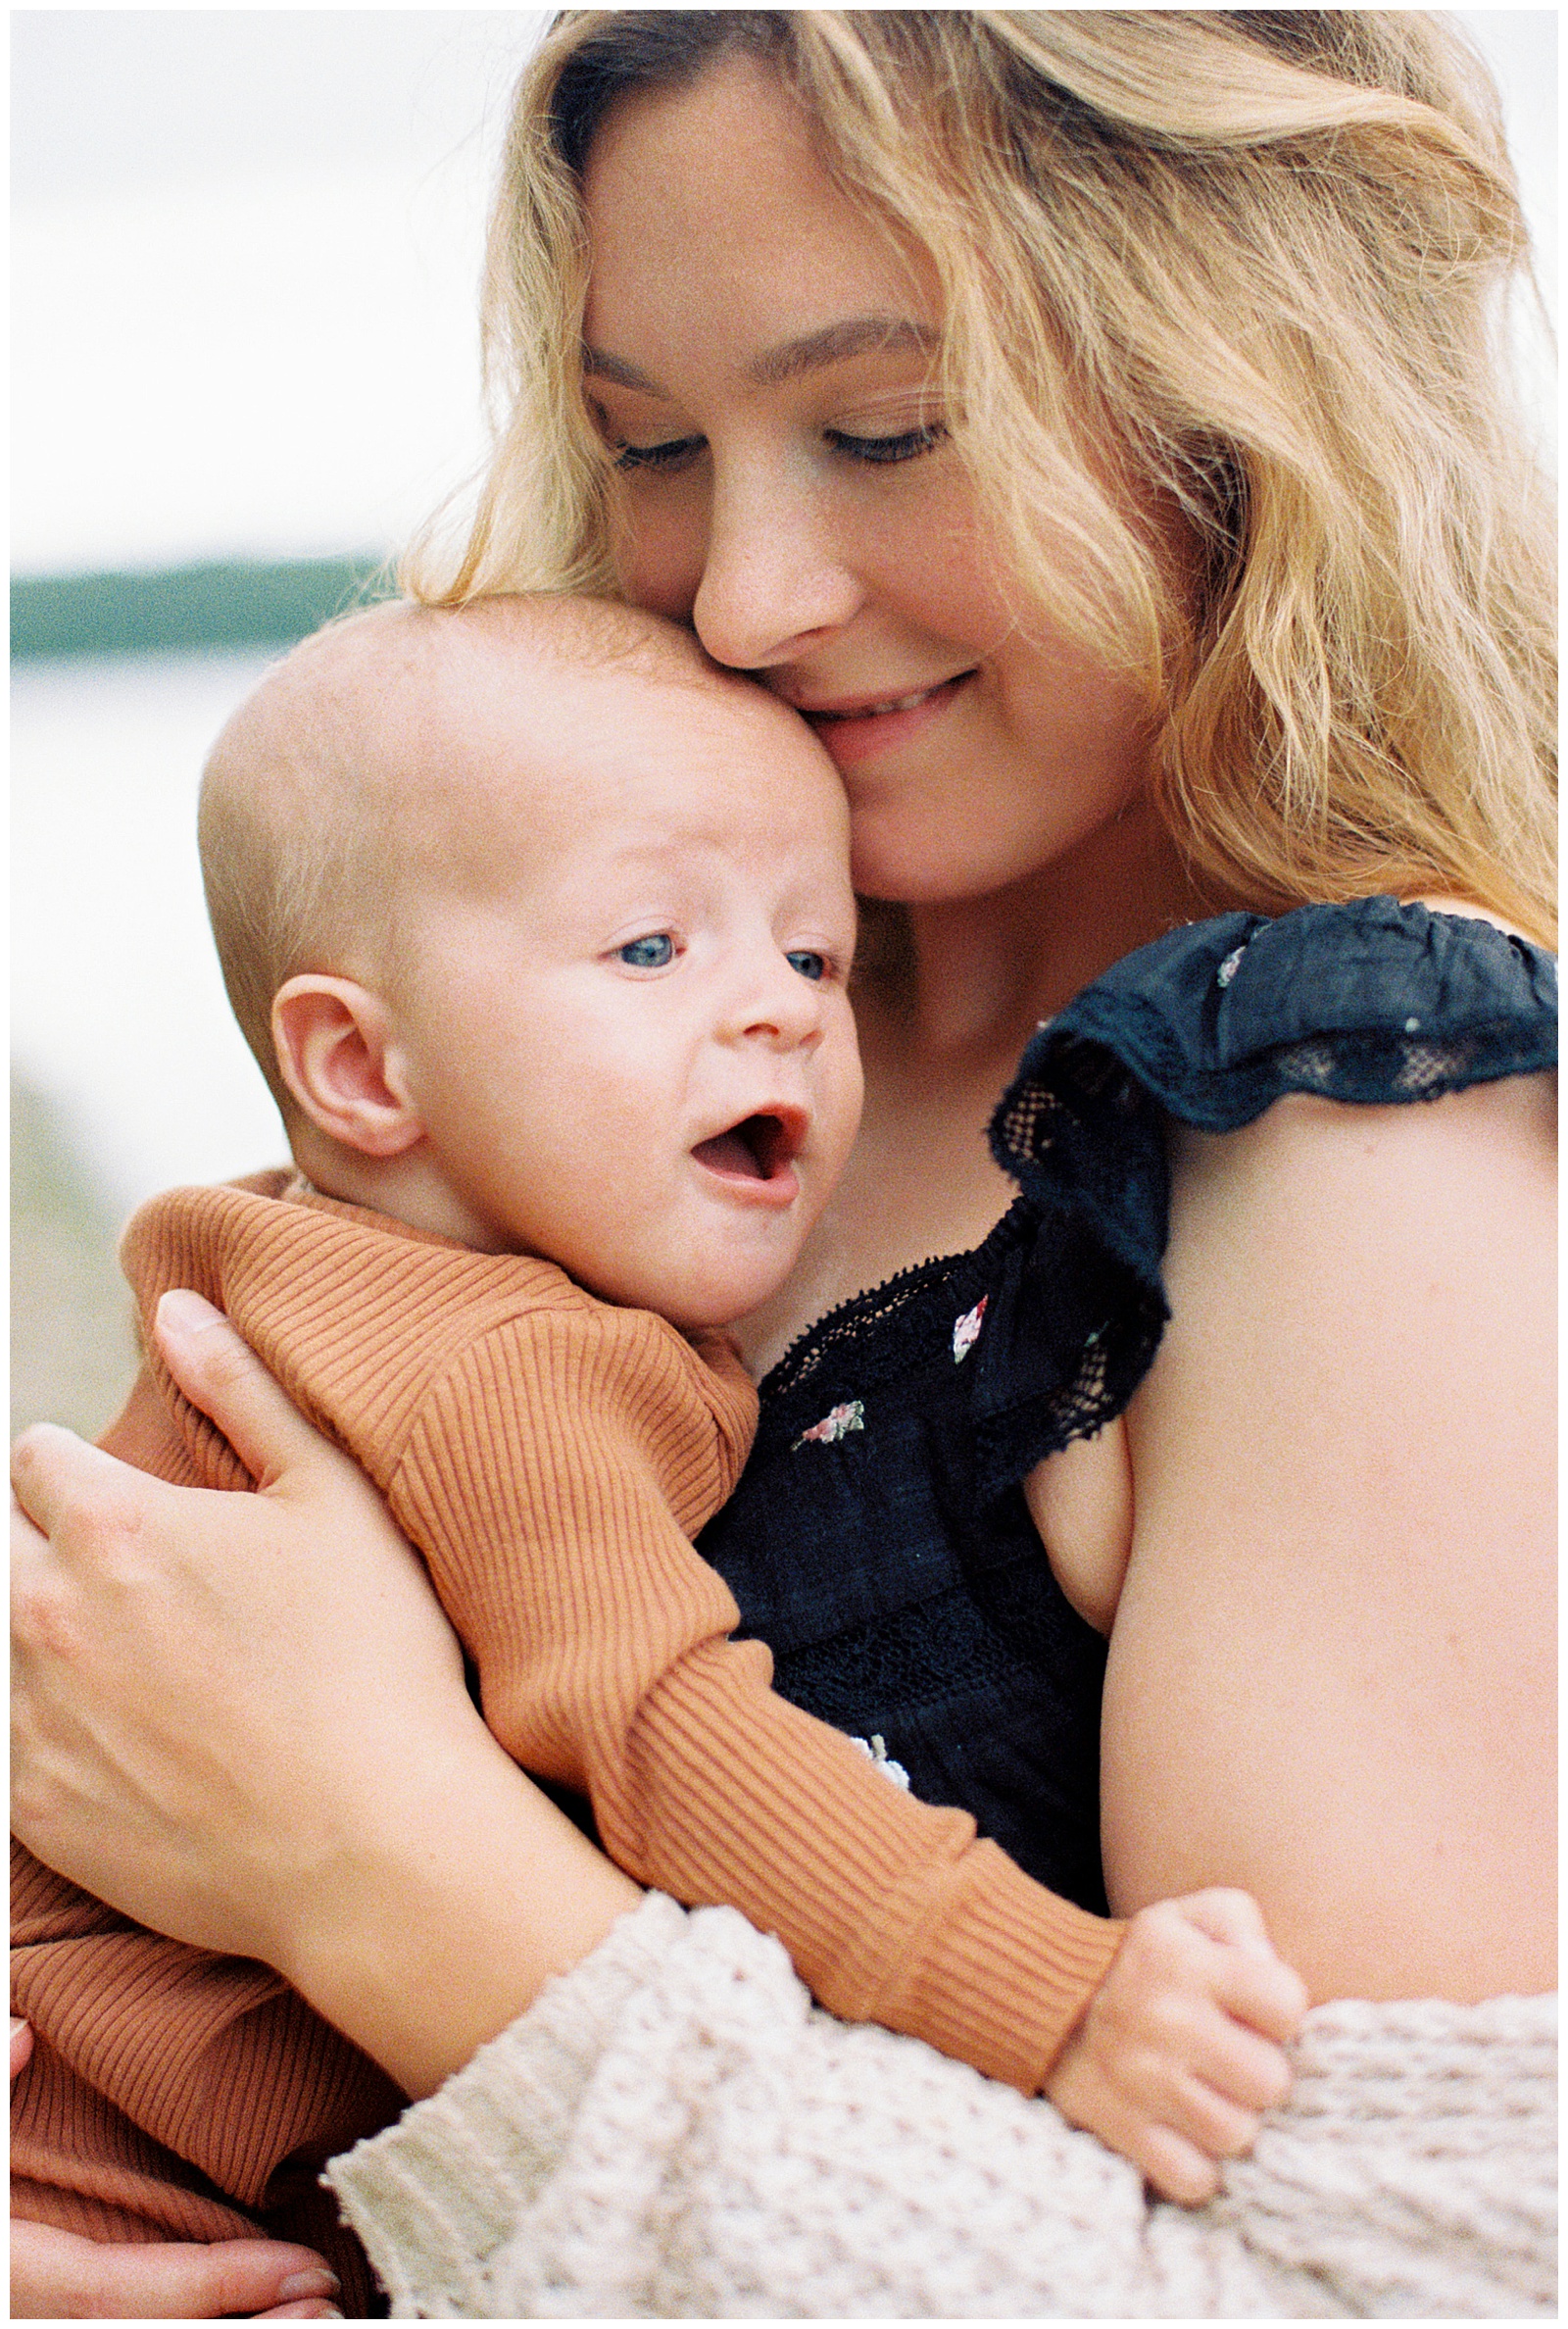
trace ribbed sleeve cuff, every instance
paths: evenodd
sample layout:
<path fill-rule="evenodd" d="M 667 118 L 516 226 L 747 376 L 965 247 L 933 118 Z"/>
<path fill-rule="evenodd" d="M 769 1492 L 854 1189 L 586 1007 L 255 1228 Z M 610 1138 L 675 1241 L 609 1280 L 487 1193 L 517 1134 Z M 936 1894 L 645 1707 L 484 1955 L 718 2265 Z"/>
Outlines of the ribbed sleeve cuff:
<path fill-rule="evenodd" d="M 990 1841 L 980 1841 L 964 1856 L 961 1887 L 935 1902 L 925 1933 L 911 1937 L 906 1972 L 888 1994 L 871 2002 L 868 2016 L 896 2028 L 916 2028 L 929 2044 L 1030 2095 L 1040 2091 L 1063 2044 L 1083 2015 L 1118 1950 L 1125 1927 L 1119 1920 L 1101 1918 L 1044 1891 Z"/>

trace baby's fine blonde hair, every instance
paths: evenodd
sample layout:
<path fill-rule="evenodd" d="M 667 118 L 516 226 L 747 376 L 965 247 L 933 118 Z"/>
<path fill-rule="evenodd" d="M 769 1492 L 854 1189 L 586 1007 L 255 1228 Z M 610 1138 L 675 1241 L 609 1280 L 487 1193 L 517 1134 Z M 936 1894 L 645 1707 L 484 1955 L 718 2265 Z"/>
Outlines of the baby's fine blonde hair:
<path fill-rule="evenodd" d="M 494 856 L 477 772 L 473 656 L 501 657 L 515 694 L 507 731 L 514 752 L 502 778 L 514 788 L 526 756 L 528 686 L 551 672 L 629 672 L 656 685 L 719 685 L 694 639 L 653 616 L 601 600 L 545 593 L 497 595 L 457 610 L 439 610 L 404 601 L 358 610 L 326 625 L 275 664 L 225 725 L 208 757 L 199 797 L 198 837 L 210 919 L 231 1007 L 287 1123 L 298 1112 L 279 1071 L 271 1028 L 272 1003 L 285 980 L 306 970 L 350 977 L 379 989 L 402 968 L 399 900 L 409 882 L 418 882 L 432 845 L 448 856 L 455 827 L 481 863 Z"/>
<path fill-rule="evenodd" d="M 1259 911 L 1385 891 L 1468 897 L 1549 943 L 1555 933 L 1552 536 L 1547 486 L 1512 386 L 1510 301 L 1530 285 L 1527 239 L 1490 78 L 1456 30 L 1420 11 L 588 11 L 564 13 L 519 82 L 488 250 L 484 327 L 495 451 L 466 545 L 445 555 L 433 530 L 407 562 L 409 587 L 437 604 L 520 586 L 613 588 L 614 468 L 585 407 L 579 355 L 588 262 L 580 174 L 599 123 L 620 98 L 686 86 L 725 58 L 751 57 L 794 95 L 839 186 L 934 263 L 946 325 L 937 371 L 954 437 L 1016 580 L 1018 621 L 1058 620 L 1146 686 L 1156 724 L 1155 781 L 1164 818 L 1200 875 Z"/>

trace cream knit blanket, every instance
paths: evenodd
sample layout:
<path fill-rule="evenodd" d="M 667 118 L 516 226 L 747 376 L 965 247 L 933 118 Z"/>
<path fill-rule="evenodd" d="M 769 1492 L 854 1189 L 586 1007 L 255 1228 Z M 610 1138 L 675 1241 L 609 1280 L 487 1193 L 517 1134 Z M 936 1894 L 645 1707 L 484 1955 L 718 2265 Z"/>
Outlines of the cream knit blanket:
<path fill-rule="evenodd" d="M 1521 2318 L 1554 2313 L 1555 2000 L 1503 1998 L 1481 2006 L 1339 2004 L 1314 2010 L 1299 2041 L 1295 2092 L 1211 2205 L 1194 2212 L 1147 2201 L 1137 2172 L 1055 2114 L 907 2040 L 838 2023 L 811 2007 L 781 1951 L 729 1910 L 685 1911 L 654 1895 L 587 1960 L 425 2104 L 332 2165 L 330 2180 L 403 2318 Z"/>

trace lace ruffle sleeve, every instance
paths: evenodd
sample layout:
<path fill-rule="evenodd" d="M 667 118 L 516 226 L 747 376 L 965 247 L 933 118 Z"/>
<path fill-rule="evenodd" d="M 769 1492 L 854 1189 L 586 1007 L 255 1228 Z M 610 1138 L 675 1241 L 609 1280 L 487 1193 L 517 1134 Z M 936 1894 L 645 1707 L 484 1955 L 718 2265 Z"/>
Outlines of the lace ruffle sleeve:
<path fill-rule="evenodd" d="M 1366 1106 L 1430 1101 L 1474 1084 L 1556 1065 L 1556 965 L 1552 955 L 1485 921 L 1382 898 L 1303 908 L 1273 920 L 1239 913 L 1185 927 L 1124 959 L 1036 1033 L 991 1123 L 992 1153 L 1018 1184 L 1038 1226 L 1032 1241 L 1016 1242 L 976 1358 L 975 1421 L 983 1477 L 1001 1486 L 1055 1448 L 1095 1430 L 1124 1408 L 1154 1355 L 1167 1311 L 1160 1272 L 1169 1223 L 1165 1117 L 1217 1133 L 1242 1127 L 1291 1092 Z"/>

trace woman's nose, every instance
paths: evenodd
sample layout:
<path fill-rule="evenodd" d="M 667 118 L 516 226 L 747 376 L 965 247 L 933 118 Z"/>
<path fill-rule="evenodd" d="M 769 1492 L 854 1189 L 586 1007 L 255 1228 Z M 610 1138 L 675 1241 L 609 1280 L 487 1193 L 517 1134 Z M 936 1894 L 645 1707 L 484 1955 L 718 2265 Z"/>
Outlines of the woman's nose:
<path fill-rule="evenodd" d="M 715 661 L 741 669 L 760 670 L 791 661 L 815 640 L 848 624 L 864 597 L 855 573 L 837 552 L 830 527 L 808 484 L 761 468 L 740 477 L 715 477 L 704 567 L 691 615 L 700 640 Z"/>

